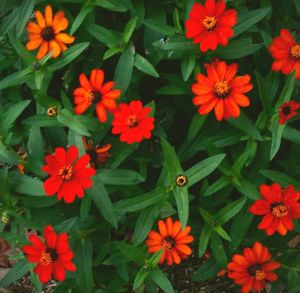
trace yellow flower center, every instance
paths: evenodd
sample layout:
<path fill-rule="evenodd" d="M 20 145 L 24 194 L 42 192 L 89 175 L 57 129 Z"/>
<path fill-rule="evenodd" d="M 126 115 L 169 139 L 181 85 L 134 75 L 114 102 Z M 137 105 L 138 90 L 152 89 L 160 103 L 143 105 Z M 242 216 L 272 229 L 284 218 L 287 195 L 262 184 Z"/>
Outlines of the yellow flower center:
<path fill-rule="evenodd" d="M 300 45 L 296 45 L 292 46 L 290 50 L 290 54 L 292 58 L 299 59 L 300 57 Z"/>
<path fill-rule="evenodd" d="M 261 270 L 256 270 L 255 273 L 255 279 L 258 280 L 264 280 L 266 276 L 265 272 Z"/>
<path fill-rule="evenodd" d="M 47 248 L 41 253 L 40 260 L 41 261 L 39 261 L 41 265 L 48 265 L 52 263 L 52 262 L 57 260 L 58 258 L 57 252 L 53 249 Z"/>
<path fill-rule="evenodd" d="M 275 217 L 279 217 L 280 218 L 286 216 L 288 214 L 288 210 L 286 206 L 283 204 L 276 204 L 276 205 L 272 207 L 272 213 Z"/>
<path fill-rule="evenodd" d="M 212 31 L 215 27 L 217 23 L 217 19 L 216 18 L 212 16 L 213 17 L 209 16 L 206 16 L 202 22 L 203 25 L 207 31 Z"/>
<path fill-rule="evenodd" d="M 89 101 L 93 103 L 94 102 L 98 102 L 100 100 L 101 96 L 101 94 L 99 92 L 95 91 L 90 91 L 88 97 Z"/>
<path fill-rule="evenodd" d="M 219 98 L 223 98 L 227 96 L 229 93 L 231 89 L 227 81 L 220 81 L 215 84 L 215 93 Z"/>
<path fill-rule="evenodd" d="M 49 26 L 46 26 L 46 27 L 42 29 L 41 34 L 42 38 L 46 41 L 50 41 L 50 40 L 54 39 L 55 35 L 53 28 Z"/>
<path fill-rule="evenodd" d="M 182 187 L 186 185 L 188 181 L 187 177 L 183 175 L 178 175 L 176 178 L 176 185 L 180 187 Z"/>
<path fill-rule="evenodd" d="M 126 121 L 127 125 L 129 128 L 133 128 L 137 126 L 138 124 L 137 118 L 136 115 L 132 115 L 128 116 L 128 117 Z"/>
<path fill-rule="evenodd" d="M 161 242 L 162 247 L 166 250 L 170 250 L 174 247 L 175 243 L 175 240 L 171 237 L 167 236 L 169 237 L 165 237 Z"/>
<path fill-rule="evenodd" d="M 62 167 L 59 171 L 59 175 L 62 181 L 70 181 L 73 175 L 73 167 L 70 165 Z"/>

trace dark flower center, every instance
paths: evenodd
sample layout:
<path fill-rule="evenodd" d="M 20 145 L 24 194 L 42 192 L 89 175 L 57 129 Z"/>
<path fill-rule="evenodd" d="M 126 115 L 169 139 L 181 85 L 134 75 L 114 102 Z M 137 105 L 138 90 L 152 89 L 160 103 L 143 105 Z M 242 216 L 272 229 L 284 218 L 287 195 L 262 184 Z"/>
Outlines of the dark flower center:
<path fill-rule="evenodd" d="M 288 106 L 286 106 L 282 108 L 282 113 L 287 116 L 288 115 L 291 113 L 291 108 Z"/>
<path fill-rule="evenodd" d="M 89 155 L 92 162 L 93 162 L 97 161 L 98 155 L 95 150 L 96 149 L 89 149 L 86 151 L 88 155 Z"/>
<path fill-rule="evenodd" d="M 202 22 L 202 23 L 204 27 L 207 31 L 211 31 L 215 28 L 217 23 L 217 19 L 215 17 L 211 16 L 206 16 Z"/>
<path fill-rule="evenodd" d="M 48 265 L 52 263 L 52 262 L 57 260 L 58 259 L 58 255 L 56 251 L 55 250 L 50 248 L 46 248 L 41 254 L 40 260 L 40 264 L 44 265 Z"/>
<path fill-rule="evenodd" d="M 253 277 L 257 280 L 261 280 L 265 279 L 265 273 L 261 268 L 259 265 L 253 265 L 248 268 L 248 274 L 252 277 Z"/>
<path fill-rule="evenodd" d="M 95 103 L 99 102 L 101 98 L 101 93 L 100 93 L 97 91 L 92 91 L 89 93 L 88 100 L 89 98 L 90 102 Z"/>
<path fill-rule="evenodd" d="M 295 45 L 291 47 L 290 52 L 290 56 L 295 59 L 300 59 L 300 45 Z"/>
<path fill-rule="evenodd" d="M 70 165 L 62 167 L 59 171 L 59 175 L 62 181 L 70 181 L 72 179 L 73 173 L 73 167 Z"/>
<path fill-rule="evenodd" d="M 55 35 L 52 27 L 48 26 L 47 26 L 43 29 L 42 30 L 41 34 L 42 38 L 46 41 L 49 41 L 53 39 L 54 39 Z"/>
<path fill-rule="evenodd" d="M 271 210 L 273 215 L 276 217 L 280 218 L 285 216 L 288 215 L 288 210 L 287 206 L 282 203 L 273 203 L 271 206 Z"/>
<path fill-rule="evenodd" d="M 225 98 L 230 93 L 231 89 L 227 81 L 220 81 L 215 84 L 215 94 L 216 94 L 218 98 Z"/>
<path fill-rule="evenodd" d="M 162 247 L 167 250 L 171 250 L 175 245 L 175 241 L 174 238 L 173 238 L 169 236 L 168 236 L 164 238 L 161 243 Z"/>
<path fill-rule="evenodd" d="M 133 128 L 137 126 L 138 124 L 137 118 L 136 115 L 132 115 L 128 116 L 128 117 L 126 121 L 127 125 L 129 128 Z"/>

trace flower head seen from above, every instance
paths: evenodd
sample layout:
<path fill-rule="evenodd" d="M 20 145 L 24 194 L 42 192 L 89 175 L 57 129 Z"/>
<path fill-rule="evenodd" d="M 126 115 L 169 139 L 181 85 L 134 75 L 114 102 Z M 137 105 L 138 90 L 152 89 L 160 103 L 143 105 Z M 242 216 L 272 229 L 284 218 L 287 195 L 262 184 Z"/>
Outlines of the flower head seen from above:
<path fill-rule="evenodd" d="M 105 111 L 114 112 L 117 107 L 116 99 L 120 98 L 121 92 L 119 89 L 113 89 L 114 85 L 114 81 L 109 81 L 104 83 L 104 71 L 99 69 L 93 69 L 88 80 L 85 74 L 80 74 L 79 79 L 80 87 L 76 88 L 73 93 L 74 97 L 74 101 L 76 106 L 74 110 L 76 114 L 81 114 L 85 112 L 93 103 L 96 107 L 96 113 L 99 121 L 103 123 L 107 121 L 107 112 Z"/>
<path fill-rule="evenodd" d="M 200 50 L 205 53 L 208 49 L 215 50 L 219 44 L 225 47 L 228 43 L 228 39 L 234 35 L 234 32 L 232 28 L 237 22 L 237 14 L 234 9 L 230 9 L 226 10 L 226 4 L 224 0 L 206 0 L 204 5 L 196 2 L 193 6 L 189 15 L 189 19 L 187 19 L 185 23 L 186 31 L 186 38 L 192 38 L 195 44 L 200 43 Z"/>
<path fill-rule="evenodd" d="M 277 231 L 281 235 L 286 235 L 287 231 L 290 231 L 294 229 L 294 225 L 293 220 L 300 218 L 300 191 L 295 191 L 293 186 L 289 186 L 283 190 L 280 185 L 275 183 L 270 186 L 268 185 L 260 185 L 260 192 L 263 198 L 255 201 L 249 208 L 249 212 L 255 215 L 263 216 L 263 220 L 259 223 L 258 228 L 265 231 L 268 236 L 273 235 Z"/>
<path fill-rule="evenodd" d="M 92 185 L 92 180 L 89 178 L 96 173 L 94 168 L 87 167 L 90 161 L 90 156 L 86 154 L 78 159 L 78 150 L 76 146 L 71 146 L 66 150 L 61 147 L 56 148 L 54 154 L 48 155 L 45 158 L 46 164 L 41 169 L 51 176 L 42 184 L 47 196 L 52 196 L 56 194 L 59 200 L 64 199 L 65 203 L 70 203 L 74 201 L 76 196 L 81 199 L 84 195 L 84 189 L 90 188 Z"/>
<path fill-rule="evenodd" d="M 84 147 L 87 153 L 90 157 L 91 158 L 91 162 L 90 164 L 93 168 L 104 165 L 107 160 L 111 155 L 110 155 L 109 151 L 111 148 L 111 144 L 107 144 L 101 147 L 98 145 L 94 146 L 92 140 L 90 139 L 86 139 L 84 136 L 82 139 Z"/>
<path fill-rule="evenodd" d="M 148 117 L 151 111 L 151 107 L 143 107 L 142 101 L 131 101 L 130 104 L 122 103 L 118 108 L 114 114 L 114 118 L 112 122 L 112 134 L 120 134 L 120 141 L 130 144 L 137 142 L 140 143 L 144 139 L 151 139 L 151 132 L 154 128 L 154 123 L 155 119 L 152 117 Z"/>
<path fill-rule="evenodd" d="M 39 59 L 41 59 L 48 53 L 52 51 L 52 57 L 55 58 L 59 56 L 61 52 L 66 50 L 67 48 L 66 44 L 70 44 L 74 42 L 75 38 L 74 37 L 62 32 L 67 29 L 68 25 L 68 21 L 63 11 L 57 12 L 53 18 L 53 13 L 51 5 L 47 5 L 45 9 L 45 16 L 39 11 L 35 11 L 35 16 L 37 23 L 29 21 L 26 28 L 28 33 L 29 40 L 26 45 L 26 48 L 31 51 L 36 49 L 40 47 L 36 57 Z"/>
<path fill-rule="evenodd" d="M 220 121 L 231 117 L 236 118 L 240 115 L 240 111 L 239 107 L 246 107 L 250 105 L 249 98 L 244 94 L 251 90 L 253 86 L 250 82 L 251 77 L 247 74 L 242 76 L 237 76 L 238 65 L 235 63 L 228 65 L 223 61 L 216 60 L 212 63 L 206 65 L 207 76 L 201 73 L 197 75 L 197 82 L 192 85 L 192 92 L 196 95 L 193 99 L 193 104 L 196 106 L 200 106 L 198 112 L 202 115 L 208 114 L 210 112 L 214 109 L 215 115 L 217 120 Z"/>
<path fill-rule="evenodd" d="M 273 58 L 275 59 L 272 65 L 272 70 L 276 71 L 280 71 L 284 74 L 291 74 L 295 69 L 296 73 L 295 79 L 300 79 L 300 44 L 297 44 L 292 35 L 287 29 L 281 29 L 280 36 L 274 38 L 270 46 L 269 45 L 269 50 Z"/>
<path fill-rule="evenodd" d="M 265 288 L 267 281 L 271 282 L 276 281 L 278 277 L 273 271 L 280 267 L 280 263 L 275 261 L 271 261 L 272 256 L 271 255 L 268 248 L 264 246 L 259 242 L 255 242 L 254 246 L 251 248 L 245 248 L 242 254 L 235 254 L 232 259 L 232 262 L 229 263 L 227 267 L 229 272 L 228 277 L 234 280 L 234 282 L 242 287 L 242 293 L 247 293 L 251 291 L 260 292 Z"/>
<path fill-rule="evenodd" d="M 297 115 L 298 114 L 297 110 L 300 108 L 300 104 L 294 101 L 289 101 L 291 102 L 286 102 L 282 104 L 279 108 L 279 124 L 283 125 L 284 124 L 293 117 Z"/>
<path fill-rule="evenodd" d="M 72 261 L 73 253 L 69 246 L 68 239 L 68 235 L 64 233 L 57 235 L 51 225 L 47 225 L 44 229 L 44 241 L 39 237 L 31 233 L 28 238 L 31 243 L 30 245 L 23 245 L 22 250 L 26 257 L 29 262 L 38 264 L 34 267 L 34 272 L 38 275 L 39 279 L 42 283 L 47 283 L 51 279 L 52 274 L 57 281 L 64 281 L 66 276 L 66 271 L 75 271 L 76 267 Z"/>
<path fill-rule="evenodd" d="M 166 261 L 170 267 L 173 263 L 178 264 L 181 262 L 181 259 L 185 259 L 192 254 L 192 250 L 187 244 L 193 242 L 193 236 L 189 235 L 191 228 L 188 226 L 183 230 L 179 221 L 173 221 L 169 216 L 165 222 L 159 219 L 158 224 L 159 233 L 155 231 L 150 231 L 146 243 L 148 246 L 148 253 L 154 253 L 162 249 L 163 249 L 163 253 L 159 262 L 161 264 Z"/>

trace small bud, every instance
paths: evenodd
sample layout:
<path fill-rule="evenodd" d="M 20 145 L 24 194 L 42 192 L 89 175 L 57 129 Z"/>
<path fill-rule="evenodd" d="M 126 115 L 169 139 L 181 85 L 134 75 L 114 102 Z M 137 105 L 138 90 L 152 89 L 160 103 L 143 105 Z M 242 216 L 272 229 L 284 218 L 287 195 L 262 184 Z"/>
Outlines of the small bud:
<path fill-rule="evenodd" d="M 188 182 L 188 180 L 186 176 L 184 175 L 178 175 L 176 178 L 176 185 L 180 187 L 181 187 L 185 186 Z"/>
<path fill-rule="evenodd" d="M 8 214 L 5 212 L 3 212 L 1 216 L 1 222 L 6 225 L 7 224 L 11 221 L 10 220 Z"/>
<path fill-rule="evenodd" d="M 41 67 L 40 63 L 38 61 L 34 61 L 32 64 L 33 69 L 35 70 L 39 70 Z"/>
<path fill-rule="evenodd" d="M 57 114 L 57 108 L 54 106 L 52 106 L 48 108 L 47 111 L 47 115 L 50 117 L 55 117 Z"/>

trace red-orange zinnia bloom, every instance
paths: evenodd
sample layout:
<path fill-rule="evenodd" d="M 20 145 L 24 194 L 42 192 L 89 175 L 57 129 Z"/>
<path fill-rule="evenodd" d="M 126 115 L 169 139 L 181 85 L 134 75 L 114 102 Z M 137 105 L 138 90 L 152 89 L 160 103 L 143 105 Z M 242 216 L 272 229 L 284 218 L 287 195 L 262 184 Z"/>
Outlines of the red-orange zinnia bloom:
<path fill-rule="evenodd" d="M 294 226 L 293 219 L 300 219 L 300 202 L 297 201 L 300 199 L 300 191 L 295 191 L 293 186 L 289 186 L 285 189 L 282 189 L 280 185 L 275 183 L 270 186 L 266 185 L 260 185 L 260 192 L 263 198 L 255 201 L 249 208 L 249 212 L 255 215 L 263 216 L 263 220 L 259 223 L 258 228 L 265 231 L 267 235 L 273 235 L 277 231 L 281 235 L 285 235 L 289 231 L 293 230 Z"/>
<path fill-rule="evenodd" d="M 111 144 L 107 144 L 103 146 L 100 147 L 99 145 L 94 146 L 92 140 L 90 139 L 86 139 L 84 136 L 82 139 L 84 147 L 87 153 L 90 157 L 91 158 L 91 162 L 90 165 L 94 168 L 100 165 L 104 165 L 107 159 L 111 156 L 109 152 L 109 151 L 111 148 Z"/>
<path fill-rule="evenodd" d="M 96 105 L 96 113 L 98 118 L 100 122 L 107 122 L 107 115 L 106 110 L 113 112 L 117 107 L 116 99 L 120 97 L 121 93 L 120 89 L 113 89 L 114 85 L 114 81 L 104 82 L 104 71 L 99 69 L 95 69 L 91 71 L 89 81 L 84 73 L 79 76 L 79 82 L 81 86 L 75 89 L 73 93 L 74 97 L 75 97 L 74 101 L 76 105 L 75 110 L 74 110 L 76 114 L 81 114 L 85 112 L 93 103 Z"/>
<path fill-rule="evenodd" d="M 45 241 L 42 241 L 41 238 L 33 234 L 29 234 L 29 241 L 33 244 L 29 245 L 25 245 L 21 248 L 25 254 L 28 261 L 37 264 L 34 269 L 34 272 L 39 276 L 39 280 L 43 283 L 47 283 L 51 279 L 52 273 L 57 281 L 65 281 L 66 271 L 75 271 L 76 267 L 72 261 L 73 253 L 69 246 L 68 240 L 68 236 L 66 233 L 56 234 L 51 225 L 47 225 L 44 229 L 44 237 Z"/>
<path fill-rule="evenodd" d="M 280 71 L 284 74 L 288 74 L 296 70 L 296 79 L 300 79 L 300 45 L 296 43 L 296 42 L 290 32 L 286 29 L 281 29 L 280 36 L 274 38 L 270 46 L 269 45 L 269 50 L 273 58 L 275 59 L 272 65 L 272 70 L 276 71 Z"/>
<path fill-rule="evenodd" d="M 68 21 L 63 11 L 57 12 L 53 18 L 53 13 L 51 5 L 47 5 L 45 9 L 45 16 L 39 11 L 35 11 L 35 16 L 37 23 L 30 21 L 27 25 L 27 29 L 29 40 L 26 45 L 26 48 L 31 51 L 36 49 L 40 47 L 36 57 L 41 60 L 48 52 L 53 51 L 52 56 L 54 58 L 58 57 L 61 53 L 61 52 L 66 50 L 67 48 L 66 44 L 72 44 L 76 38 L 65 33 L 61 33 L 68 27 Z"/>
<path fill-rule="evenodd" d="M 57 198 L 61 201 L 62 197 L 66 203 L 70 203 L 74 201 L 76 196 L 81 199 L 84 195 L 84 189 L 90 188 L 92 185 L 92 180 L 89 178 L 96 173 L 95 169 L 87 167 L 90 161 L 90 156 L 86 154 L 78 159 L 78 150 L 76 146 L 71 146 L 66 150 L 61 147 L 56 148 L 54 154 L 45 156 L 46 165 L 42 166 L 42 170 L 51 176 L 42 184 L 47 195 L 50 196 L 57 194 Z"/>
<path fill-rule="evenodd" d="M 120 141 L 130 144 L 137 142 L 141 142 L 144 138 L 149 140 L 151 137 L 151 132 L 154 128 L 154 123 L 155 119 L 152 117 L 148 117 L 151 111 L 151 107 L 143 107 L 142 101 L 131 101 L 129 105 L 125 103 L 120 104 L 120 105 L 114 114 L 114 118 L 112 122 L 112 134 L 120 134 Z"/>
<path fill-rule="evenodd" d="M 233 9 L 226 10 L 226 3 L 222 0 L 217 1 L 213 0 L 206 0 L 205 5 L 201 5 L 200 3 L 194 3 L 194 4 L 190 13 L 190 18 L 185 22 L 186 30 L 186 38 L 193 38 L 193 41 L 195 44 L 200 43 L 200 50 L 205 53 L 208 49 L 215 50 L 219 44 L 225 47 L 228 43 L 228 39 L 234 35 L 234 32 L 232 28 L 237 22 L 237 12 Z"/>
<path fill-rule="evenodd" d="M 150 231 L 146 243 L 148 246 L 148 253 L 154 253 L 162 249 L 164 250 L 159 263 L 161 264 L 166 261 L 170 267 L 173 263 L 178 264 L 181 262 L 181 259 L 185 259 L 192 254 L 192 250 L 187 244 L 193 242 L 193 236 L 189 235 L 191 229 L 188 225 L 183 231 L 179 221 L 174 221 L 169 217 L 166 221 L 160 220 L 158 221 L 158 225 L 159 233 L 155 231 Z"/>
<path fill-rule="evenodd" d="M 287 121 L 298 114 L 297 110 L 300 108 L 300 104 L 294 101 L 289 101 L 291 102 L 286 102 L 282 104 L 279 108 L 279 124 L 283 125 Z"/>
<path fill-rule="evenodd" d="M 232 259 L 232 262 L 229 263 L 227 267 L 229 271 L 228 277 L 233 279 L 236 284 L 242 286 L 242 293 L 247 293 L 252 290 L 258 292 L 265 288 L 267 281 L 272 282 L 277 280 L 278 276 L 272 271 L 277 269 L 280 267 L 280 263 L 271 260 L 272 257 L 267 247 L 265 247 L 259 242 L 255 242 L 253 248 L 244 248 L 243 255 L 239 254 L 235 254 Z"/>
<path fill-rule="evenodd" d="M 240 115 L 240 111 L 239 107 L 246 107 L 250 105 L 249 99 L 244 94 L 250 91 L 254 87 L 250 82 L 251 77 L 247 74 L 242 76 L 236 76 L 238 65 L 235 63 L 228 65 L 223 61 L 218 60 L 210 64 L 206 64 L 207 76 L 201 73 L 197 75 L 197 83 L 192 84 L 192 92 L 196 95 L 193 100 L 193 104 L 196 106 L 200 106 L 198 112 L 202 115 L 207 114 L 214 109 L 217 120 L 220 121 L 231 117 L 236 118 Z"/>

